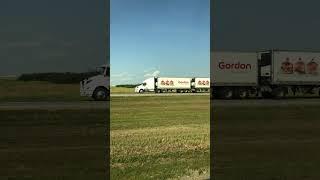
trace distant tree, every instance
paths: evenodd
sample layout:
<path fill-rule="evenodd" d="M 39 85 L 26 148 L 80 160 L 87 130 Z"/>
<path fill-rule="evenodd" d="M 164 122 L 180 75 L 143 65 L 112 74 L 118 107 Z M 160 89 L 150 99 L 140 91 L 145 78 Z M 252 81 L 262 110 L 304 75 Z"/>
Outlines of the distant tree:
<path fill-rule="evenodd" d="M 116 87 L 122 87 L 129 88 L 133 88 L 137 86 L 139 84 L 125 84 L 121 85 L 116 85 Z"/>
<path fill-rule="evenodd" d="M 69 72 L 59 73 L 51 72 L 53 73 L 39 73 L 23 74 L 18 77 L 18 80 L 21 81 L 45 81 L 53 83 L 62 84 L 71 84 L 78 83 L 82 80 L 93 76 L 98 75 L 98 73 L 94 71 L 90 71 L 92 72 L 78 73 L 73 73 Z"/>

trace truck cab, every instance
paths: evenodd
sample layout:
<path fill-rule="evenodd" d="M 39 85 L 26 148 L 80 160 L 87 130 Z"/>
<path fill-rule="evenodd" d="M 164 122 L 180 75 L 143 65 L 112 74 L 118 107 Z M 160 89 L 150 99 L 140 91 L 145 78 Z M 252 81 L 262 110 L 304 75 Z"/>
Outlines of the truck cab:
<path fill-rule="evenodd" d="M 143 81 L 144 82 L 139 85 L 135 87 L 135 92 L 137 93 L 152 92 L 154 91 L 155 83 L 155 78 L 154 77 L 150 78 L 149 78 Z"/>
<path fill-rule="evenodd" d="M 94 100 L 99 101 L 108 100 L 110 95 L 110 88 L 109 84 L 110 80 L 110 69 L 108 65 L 103 65 L 101 66 L 96 68 L 96 71 L 98 75 L 94 76 L 84 79 L 80 82 L 80 95 L 83 96 L 92 97 Z"/>

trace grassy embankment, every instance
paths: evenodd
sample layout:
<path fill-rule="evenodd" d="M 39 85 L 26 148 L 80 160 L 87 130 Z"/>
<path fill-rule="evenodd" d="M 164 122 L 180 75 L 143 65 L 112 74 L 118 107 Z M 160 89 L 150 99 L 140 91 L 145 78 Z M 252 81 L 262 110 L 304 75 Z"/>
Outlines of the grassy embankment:
<path fill-rule="evenodd" d="M 0 179 L 53 179 L 104 179 L 105 175 L 105 129 L 108 115 L 105 110 L 15 110 L 0 110 L 0 135 L 1 139 L 0 146 L 0 156 L 1 162 Z"/>
<path fill-rule="evenodd" d="M 320 106 L 311 106 L 295 105 L 297 106 L 285 107 L 234 107 L 226 108 L 218 107 L 214 109 L 214 120 L 215 134 L 213 134 L 215 151 L 213 155 L 215 163 L 215 175 L 216 179 L 230 180 L 239 179 L 281 180 L 288 179 L 293 180 L 310 179 L 320 179 L 319 168 L 320 157 L 319 153 L 320 149 L 320 119 L 318 115 Z"/>
<path fill-rule="evenodd" d="M 134 90 L 134 88 L 119 87 L 111 87 L 111 94 L 131 94 L 135 93 Z"/>
<path fill-rule="evenodd" d="M 161 179 L 185 177 L 191 174 L 194 177 L 208 176 L 210 154 L 209 149 L 209 98 L 205 96 L 173 97 L 113 97 L 111 101 L 111 174 L 112 179 Z"/>
<path fill-rule="evenodd" d="M 1 78 L 0 81 L 0 102 L 9 101 L 82 101 L 91 100 L 91 97 L 80 97 L 80 84 L 56 84 L 47 82 L 31 81 L 26 82 L 22 81 L 17 81 L 14 79 L 5 79 Z M 123 94 L 134 93 L 134 88 L 115 87 L 111 87 L 111 93 L 118 94 Z"/>
<path fill-rule="evenodd" d="M 56 84 L 45 82 L 38 82 L 34 81 L 30 82 L 17 81 L 13 79 L 0 79 L 0 101 L 73 101 L 86 100 L 87 98 L 80 97 L 80 89 L 79 84 Z"/>

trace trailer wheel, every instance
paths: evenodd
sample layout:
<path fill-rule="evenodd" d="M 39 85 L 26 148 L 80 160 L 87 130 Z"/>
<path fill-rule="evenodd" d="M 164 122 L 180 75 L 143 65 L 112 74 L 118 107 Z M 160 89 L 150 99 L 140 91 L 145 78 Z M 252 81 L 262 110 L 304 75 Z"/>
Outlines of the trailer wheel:
<path fill-rule="evenodd" d="M 243 99 L 247 98 L 248 94 L 247 90 L 242 88 L 238 89 L 235 89 L 234 95 L 236 97 L 234 98 Z"/>
<path fill-rule="evenodd" d="M 223 99 L 232 99 L 233 95 L 233 93 L 232 89 L 228 88 L 226 88 L 222 90 L 222 94 L 221 95 Z"/>
<path fill-rule="evenodd" d="M 272 93 L 274 98 L 281 99 L 286 97 L 287 93 L 287 92 L 286 88 L 279 87 L 281 88 L 277 88 L 273 89 Z"/>
<path fill-rule="evenodd" d="M 108 100 L 109 96 L 109 91 L 105 88 L 99 87 L 94 91 L 93 95 L 93 99 L 97 101 L 103 101 Z"/>
<path fill-rule="evenodd" d="M 264 92 L 261 92 L 262 97 L 268 99 L 268 98 L 272 98 L 272 93 L 267 91 L 262 91 Z"/>

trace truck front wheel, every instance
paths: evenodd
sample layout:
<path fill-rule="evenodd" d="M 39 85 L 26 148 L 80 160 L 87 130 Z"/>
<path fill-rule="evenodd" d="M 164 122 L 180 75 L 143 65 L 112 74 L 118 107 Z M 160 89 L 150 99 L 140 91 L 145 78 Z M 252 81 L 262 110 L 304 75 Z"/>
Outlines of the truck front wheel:
<path fill-rule="evenodd" d="M 96 89 L 93 94 L 93 99 L 97 101 L 103 101 L 108 100 L 109 96 L 108 90 L 105 88 L 100 87 Z"/>
<path fill-rule="evenodd" d="M 140 88 L 139 93 L 144 93 L 144 91 L 145 90 L 141 89 Z"/>

